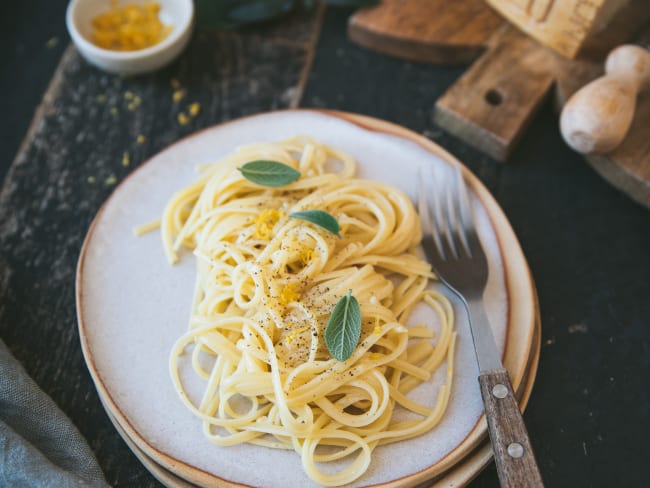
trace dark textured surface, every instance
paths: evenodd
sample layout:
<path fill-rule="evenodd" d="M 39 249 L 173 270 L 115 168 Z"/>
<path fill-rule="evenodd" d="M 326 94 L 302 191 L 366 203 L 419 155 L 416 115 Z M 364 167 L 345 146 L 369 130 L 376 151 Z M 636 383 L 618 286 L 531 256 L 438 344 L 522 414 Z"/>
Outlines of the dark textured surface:
<path fill-rule="evenodd" d="M 547 105 L 533 123 L 507 165 L 499 165 L 439 130 L 432 122 L 433 103 L 463 70 L 393 60 L 351 45 L 345 37 L 346 12 L 331 11 L 326 15 L 309 80 L 300 105 L 345 110 L 381 117 L 423 133 L 454 153 L 480 177 L 502 206 L 522 244 L 538 287 L 543 325 L 542 353 L 536 385 L 525 417 L 546 486 L 647 486 L 650 454 L 645 442 L 650 429 L 650 327 L 650 214 L 602 181 L 560 138 L 555 115 Z M 309 49 L 310 18 L 300 15 L 271 26 L 236 33 L 197 37 L 181 60 L 156 75 L 126 80 L 100 73 L 80 60 L 73 50 L 68 51 L 27 143 L 7 174 L 0 198 L 0 335 L 32 376 L 73 420 L 90 442 L 110 483 L 116 486 L 153 486 L 157 484 L 121 440 L 104 413 L 80 353 L 74 309 L 74 273 L 80 245 L 92 217 L 111 190 L 110 176 L 119 181 L 145 158 L 192 131 L 239 115 L 289 106 L 300 98 L 299 80 Z M 29 14 L 25 5 L 6 6 L 16 19 L 9 30 L 16 41 L 3 48 L 2 76 L 3 136 L 2 157 L 11 159 L 37 102 L 67 41 L 62 28 L 64 1 L 40 2 L 44 7 Z M 199 100 L 202 112 L 186 127 L 175 120 L 181 108 L 172 102 L 171 77 L 178 78 L 189 93 L 180 105 Z M 489 466 L 471 486 L 498 486 L 495 470 Z M 142 98 L 142 104 L 132 112 L 123 96 L 128 90 Z M 49 49 L 42 44 L 55 34 L 61 36 L 59 45 Z M 128 151 L 131 162 L 127 168 L 121 164 L 124 151 Z M 139 133 L 147 136 L 144 145 L 135 142 Z M 14 54 L 14 46 L 24 46 L 22 55 Z M 3 175 L 9 164 L 2 160 Z"/>
<path fill-rule="evenodd" d="M 0 10 L 0 30 L 3 34 L 3 41 L 0 45 L 0 107 L 4 115 L 0 118 L 0 178 L 3 178 L 13 159 L 33 115 L 35 107 L 43 95 L 68 41 L 64 19 L 66 0 L 38 0 L 34 2 L 4 2 Z"/>

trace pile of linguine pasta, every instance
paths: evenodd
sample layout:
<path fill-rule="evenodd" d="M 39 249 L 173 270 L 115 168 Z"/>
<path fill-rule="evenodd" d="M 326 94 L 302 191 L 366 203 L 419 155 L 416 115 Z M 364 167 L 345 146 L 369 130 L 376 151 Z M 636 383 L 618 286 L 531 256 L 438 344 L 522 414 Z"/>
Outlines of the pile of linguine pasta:
<path fill-rule="evenodd" d="M 303 136 L 276 143 L 262 143 L 243 147 L 221 161 L 202 167 L 200 179 L 171 197 L 160 223 L 168 261 L 175 263 L 183 249 L 191 250 L 196 258 L 197 278 L 189 328 L 176 342 L 170 354 L 170 375 L 181 400 L 202 422 L 206 438 L 222 447 L 246 442 L 271 448 L 296 450 L 308 477 L 323 486 L 339 486 L 356 480 L 368 469 L 373 449 L 379 445 L 408 439 L 430 430 L 442 419 L 450 394 L 455 337 L 453 311 L 448 300 L 429 286 L 434 275 L 417 250 L 422 234 L 417 214 L 409 198 L 395 187 L 355 177 L 355 162 L 349 155 Z M 355 349 L 345 361 L 334 360 L 324 342 L 324 331 L 334 305 L 350 291 L 358 301 L 361 312 L 361 336 Z M 298 180 L 279 187 L 266 187 L 247 180 L 238 168 L 250 161 L 263 159 L 280 162 L 301 172 Z M 445 364 L 447 376 L 428 406 L 417 402 L 408 394 Z M 290 213 L 311 209 L 327 211 L 340 224 L 340 237 L 310 222 L 289 218 Z M 183 363 L 204 381 L 202 397 L 191 399 L 180 378 Z M 432 324 L 406 325 L 414 306 L 428 306 L 439 318 L 435 333 Z"/>

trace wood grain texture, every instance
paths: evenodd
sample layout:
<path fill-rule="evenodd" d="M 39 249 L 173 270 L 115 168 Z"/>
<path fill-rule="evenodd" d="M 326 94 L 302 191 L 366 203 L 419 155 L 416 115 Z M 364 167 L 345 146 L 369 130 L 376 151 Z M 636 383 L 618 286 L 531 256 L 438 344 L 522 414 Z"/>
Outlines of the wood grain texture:
<path fill-rule="evenodd" d="M 509 26 L 505 26 L 493 39 L 493 47 L 471 66 L 449 90 L 436 102 L 434 120 L 448 131 L 499 161 L 505 161 L 540 105 L 553 86 L 553 55 L 533 40 Z"/>
<path fill-rule="evenodd" d="M 304 74 L 316 41 L 313 35 L 320 21 L 319 11 L 299 12 L 279 23 L 236 32 L 197 35 L 177 62 L 156 74 L 128 79 L 107 75 L 86 64 L 71 47 L 67 50 L 0 192 L 0 335 L 33 378 L 74 421 L 95 452 L 110 485 L 147 487 L 158 484 L 139 465 L 108 420 L 84 365 L 77 333 L 74 300 L 74 278 L 79 249 L 93 216 L 116 184 L 141 162 L 184 135 L 220 121 L 260 111 L 285 108 L 297 103 L 306 79 Z M 179 124 L 178 115 L 195 101 L 201 104 L 201 112 L 186 125 Z M 186 94 L 182 101 L 174 103 L 171 79 L 178 80 Z M 131 104 L 136 95 L 141 101 L 137 107 Z"/>
<path fill-rule="evenodd" d="M 639 98 L 631 128 L 620 145 L 609 154 L 594 154 L 585 156 L 586 160 L 599 174 L 616 187 L 644 206 L 650 208 L 650 139 L 649 135 L 650 119 L 650 94 L 645 93 Z"/>
<path fill-rule="evenodd" d="M 610 20 L 629 0 L 535 0 L 524 2 L 516 0 L 487 0 L 488 3 L 524 32 L 568 58 L 574 58 L 589 35 L 593 31 L 599 26 L 608 24 Z"/>
<path fill-rule="evenodd" d="M 525 425 L 506 370 L 482 371 L 479 380 L 489 432 L 500 481 L 503 488 L 521 488 L 525 487 L 536 488 L 543 487 L 543 483 Z"/>
<path fill-rule="evenodd" d="M 450 2 L 446 0 L 385 0 L 376 6 L 364 8 L 352 15 L 349 21 L 348 34 L 351 40 L 367 48 L 386 54 L 414 61 L 451 64 L 465 64 L 477 58 L 485 50 L 488 40 L 504 21 L 492 9 L 487 8 L 483 0 L 466 0 Z"/>
<path fill-rule="evenodd" d="M 611 49 L 641 35 L 650 19 L 650 3 L 646 0 L 627 0 L 621 7 L 612 12 L 607 22 L 597 23 L 584 41 L 576 58 L 578 60 L 587 60 L 598 61 L 604 58 Z"/>

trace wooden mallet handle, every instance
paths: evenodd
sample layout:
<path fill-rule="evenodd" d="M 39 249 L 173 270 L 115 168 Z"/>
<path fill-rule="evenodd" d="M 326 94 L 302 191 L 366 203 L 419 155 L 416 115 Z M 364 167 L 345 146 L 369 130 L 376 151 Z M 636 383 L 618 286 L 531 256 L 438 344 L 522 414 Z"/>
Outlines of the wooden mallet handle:
<path fill-rule="evenodd" d="M 615 49 L 608 55 L 605 65 L 605 75 L 582 87 L 567 102 L 560 116 L 560 128 L 565 141 L 575 150 L 582 153 L 607 153 L 614 149 L 622 142 L 630 127 L 634 114 L 637 94 L 650 86 L 650 52 L 643 48 L 635 45 L 623 45 Z"/>

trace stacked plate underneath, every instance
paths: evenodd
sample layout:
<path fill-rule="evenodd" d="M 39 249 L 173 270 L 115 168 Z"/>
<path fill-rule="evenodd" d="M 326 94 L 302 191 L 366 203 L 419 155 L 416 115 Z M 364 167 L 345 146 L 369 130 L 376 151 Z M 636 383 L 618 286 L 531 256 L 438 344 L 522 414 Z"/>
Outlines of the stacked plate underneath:
<path fill-rule="evenodd" d="M 281 451 L 245 444 L 225 448 L 212 445 L 202 434 L 201 424 L 179 401 L 168 374 L 168 357 L 173 343 L 185 330 L 192 297 L 195 271 L 192 256 L 186 256 L 178 266 L 168 267 L 157 232 L 134 238 L 133 228 L 158 217 L 171 194 L 195 179 L 194 166 L 220 159 L 238 146 L 255 142 L 281 140 L 303 133 L 349 153 L 358 161 L 359 177 L 386 181 L 398 187 L 414 199 L 421 165 L 461 165 L 457 160 L 429 140 L 394 124 L 354 114 L 297 110 L 256 115 L 207 129 L 172 145 L 141 166 L 118 187 L 99 212 L 88 233 L 79 262 L 77 278 L 77 309 L 83 353 L 103 404 L 121 436 L 151 473 L 166 486 L 315 486 L 303 472 L 299 457 L 293 451 Z M 430 432 L 413 439 L 376 448 L 368 472 L 351 486 L 463 486 L 492 460 L 477 379 L 477 369 L 467 319 L 456 300 L 458 339 L 451 398 L 443 420 Z M 479 180 L 463 167 L 464 175 L 470 188 L 479 231 L 488 256 L 490 275 L 485 297 L 488 316 L 522 408 L 526 405 L 533 385 L 538 362 L 541 336 L 536 293 L 524 255 L 504 214 Z"/>

